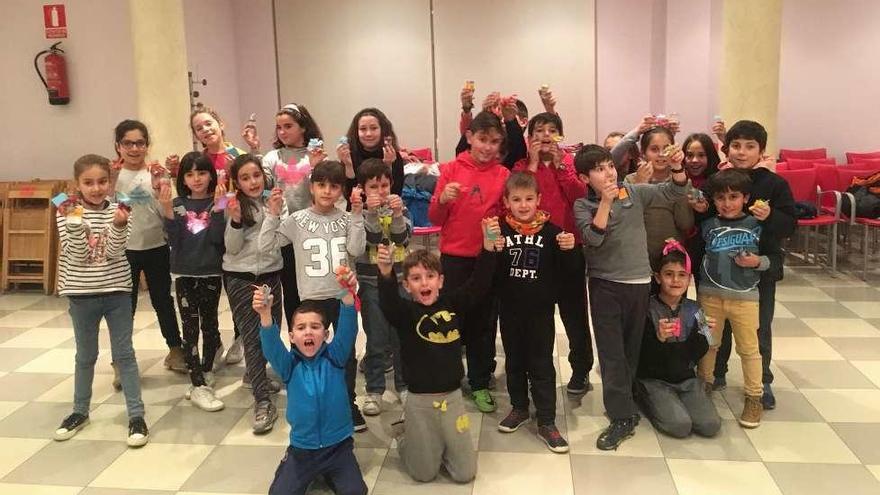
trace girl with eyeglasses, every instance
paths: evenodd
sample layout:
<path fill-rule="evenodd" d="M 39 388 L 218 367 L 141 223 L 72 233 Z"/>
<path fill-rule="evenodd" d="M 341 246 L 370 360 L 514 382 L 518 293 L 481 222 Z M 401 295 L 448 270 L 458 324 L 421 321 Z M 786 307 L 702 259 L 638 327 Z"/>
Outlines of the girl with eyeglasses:
<path fill-rule="evenodd" d="M 150 136 L 147 128 L 142 122 L 135 120 L 124 120 L 115 127 L 115 148 L 119 159 L 112 165 L 116 176 L 115 189 L 119 199 L 127 196 L 132 209 L 131 222 L 131 235 L 125 252 L 131 269 L 132 289 L 132 316 L 137 308 L 139 283 L 142 272 L 145 276 L 151 302 L 157 317 L 161 333 L 170 351 L 164 361 L 165 368 L 182 373 L 188 372 L 181 346 L 182 342 L 173 300 L 171 296 L 170 255 L 162 217 L 156 198 L 162 174 L 153 174 L 151 168 L 158 172 L 162 169 L 156 164 L 152 167 L 147 164 L 146 159 L 149 150 Z M 118 391 L 121 386 L 117 376 L 112 384 Z"/>

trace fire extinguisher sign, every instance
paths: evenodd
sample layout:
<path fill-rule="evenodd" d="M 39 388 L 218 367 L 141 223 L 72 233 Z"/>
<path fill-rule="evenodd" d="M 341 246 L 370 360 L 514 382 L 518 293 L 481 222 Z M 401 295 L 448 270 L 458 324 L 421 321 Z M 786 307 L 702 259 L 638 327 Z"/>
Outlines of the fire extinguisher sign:
<path fill-rule="evenodd" d="M 43 5 L 45 33 L 47 39 L 60 38 L 67 38 L 67 27 L 65 5 L 61 4 Z"/>

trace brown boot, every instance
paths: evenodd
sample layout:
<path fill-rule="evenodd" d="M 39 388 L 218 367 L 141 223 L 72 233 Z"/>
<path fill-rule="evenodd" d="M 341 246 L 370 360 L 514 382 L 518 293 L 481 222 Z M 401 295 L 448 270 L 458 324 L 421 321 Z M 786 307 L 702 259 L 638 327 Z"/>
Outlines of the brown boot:
<path fill-rule="evenodd" d="M 760 426 L 761 419 L 763 412 L 763 408 L 760 396 L 746 396 L 744 407 L 741 417 L 739 419 L 739 423 L 746 428 L 755 428 Z"/>
<path fill-rule="evenodd" d="M 169 352 L 164 361 L 165 368 L 180 373 L 187 373 L 188 369 L 184 358 L 184 354 L 181 347 L 172 347 Z"/>

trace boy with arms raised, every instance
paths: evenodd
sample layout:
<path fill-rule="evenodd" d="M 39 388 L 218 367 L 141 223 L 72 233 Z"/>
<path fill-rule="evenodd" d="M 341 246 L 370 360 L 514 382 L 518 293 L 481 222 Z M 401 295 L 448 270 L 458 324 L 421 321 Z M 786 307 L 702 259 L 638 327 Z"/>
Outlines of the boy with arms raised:
<path fill-rule="evenodd" d="M 463 313 L 483 301 L 490 288 L 496 261 L 496 253 L 503 245 L 497 218 L 482 220 L 482 241 L 481 250 L 469 279 L 454 290 L 439 293 L 445 282 L 440 260 L 434 254 L 421 250 L 410 253 L 403 262 L 403 286 L 413 299 L 405 300 L 401 297 L 391 258 L 392 246 L 378 245 L 379 289 L 380 305 L 385 316 L 398 333 L 409 393 L 404 405 L 405 431 L 398 441 L 398 447 L 403 465 L 412 478 L 419 481 L 430 481 L 436 477 L 441 467 L 445 467 L 455 481 L 468 482 L 476 475 L 476 456 L 470 434 L 469 417 L 464 408 L 460 386 L 464 373 L 461 356 Z"/>

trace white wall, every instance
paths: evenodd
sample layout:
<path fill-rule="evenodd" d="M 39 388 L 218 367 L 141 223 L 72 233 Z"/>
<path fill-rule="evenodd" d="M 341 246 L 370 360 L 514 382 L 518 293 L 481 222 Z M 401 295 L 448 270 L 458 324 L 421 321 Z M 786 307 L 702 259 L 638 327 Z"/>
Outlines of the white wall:
<path fill-rule="evenodd" d="M 434 2 L 434 10 L 439 151 L 441 159 L 450 159 L 459 140 L 460 90 L 465 80 L 475 80 L 477 107 L 488 92 L 497 90 L 506 95 L 517 92 L 532 115 L 544 111 L 536 90 L 543 84 L 549 84 L 559 102 L 557 109 L 564 120 L 566 140 L 591 142 L 595 137 L 596 110 L 594 6 L 592 0 L 560 0 L 547 5 L 527 0 L 508 0 L 501 8 L 496 2 L 473 2 L 465 0 L 440 0 Z"/>
<path fill-rule="evenodd" d="M 652 64 L 652 53 L 651 44 L 653 24 L 652 2 L 643 0 L 596 0 L 596 51 L 598 99 L 597 103 L 598 131 L 597 141 L 601 142 L 608 133 L 614 131 L 626 132 L 634 127 L 640 117 L 652 110 L 650 77 Z"/>
<path fill-rule="evenodd" d="M 880 151 L 880 125 L 877 118 L 880 113 L 880 27 L 880 3 L 873 0 L 841 0 L 834 2 L 818 0 L 799 0 L 783 4 L 782 42 L 780 67 L 779 130 L 778 144 L 780 148 L 804 148 L 825 147 L 842 162 L 846 151 Z"/>
<path fill-rule="evenodd" d="M 666 111 L 679 113 L 682 129 L 679 139 L 683 140 L 691 132 L 702 132 L 709 133 L 717 104 L 710 98 L 710 86 L 713 81 L 710 68 L 710 61 L 712 40 L 711 25 L 711 3 L 704 0 L 677 0 L 667 3 L 666 20 L 666 27 L 665 100 Z"/>
<path fill-rule="evenodd" d="M 35 0 L 4 0 L 0 17 L 0 65 L 4 70 L 0 83 L 0 129 L 4 159 L 0 169 L 0 180 L 16 180 L 72 178 L 72 165 L 76 158 L 87 153 L 96 153 L 115 158 L 112 130 L 119 121 L 136 115 L 136 101 L 128 2 L 109 0 L 69 0 L 65 2 L 69 35 L 60 46 L 66 51 L 68 77 L 72 101 L 66 106 L 49 106 L 46 92 L 33 67 L 33 57 L 56 41 L 44 39 L 42 5 L 47 2 Z"/>
<path fill-rule="evenodd" d="M 240 117 L 247 120 L 251 113 L 257 113 L 257 125 L 264 153 L 272 148 L 275 126 L 274 115 L 280 107 L 278 97 L 273 10 L 272 0 L 249 0 L 245 2 L 238 1 L 232 2 L 237 66 L 237 81 Z"/>
<path fill-rule="evenodd" d="M 383 111 L 392 122 L 401 144 L 412 147 L 431 147 L 433 142 L 433 113 L 429 4 L 428 0 L 375 0 L 371 2 L 350 2 L 343 0 L 329 0 L 321 2 L 321 10 L 316 9 L 314 3 L 306 0 L 275 1 L 281 101 L 304 104 L 321 127 L 331 158 L 338 138 L 346 133 L 354 114 L 366 107 L 376 107 Z"/>

